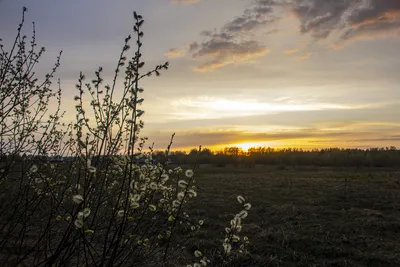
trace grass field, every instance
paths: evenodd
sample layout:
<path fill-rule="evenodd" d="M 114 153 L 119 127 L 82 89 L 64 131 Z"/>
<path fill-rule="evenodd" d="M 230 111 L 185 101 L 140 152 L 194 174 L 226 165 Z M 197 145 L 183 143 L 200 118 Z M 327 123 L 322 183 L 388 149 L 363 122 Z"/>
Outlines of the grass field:
<path fill-rule="evenodd" d="M 282 168 L 257 166 L 251 169 L 229 167 L 217 168 L 201 166 L 196 173 L 199 193 L 194 212 L 200 217 L 210 218 L 205 224 L 200 233 L 200 238 L 193 241 L 196 247 L 203 249 L 211 247 L 216 240 L 223 237 L 223 231 L 239 207 L 236 201 L 236 196 L 241 194 L 247 197 L 253 206 L 244 225 L 244 233 L 249 236 L 251 243 L 250 249 L 252 256 L 237 263 L 241 266 L 400 266 L 400 170 L 391 169 L 368 169 Z"/>
<path fill-rule="evenodd" d="M 236 213 L 242 209 L 236 199 L 236 195 L 243 195 L 252 205 L 249 215 L 245 220 L 242 236 L 246 235 L 250 238 L 249 255 L 238 260 L 231 266 L 400 266 L 400 169 L 366 168 L 326 168 L 308 167 L 258 166 L 251 168 L 236 167 L 229 166 L 222 168 L 201 165 L 196 171 L 196 183 L 198 196 L 188 203 L 193 217 L 197 220 L 207 219 L 197 235 L 189 239 L 185 250 L 188 254 L 182 253 L 176 261 L 177 266 L 185 266 L 193 260 L 193 251 L 199 249 L 206 255 L 212 257 L 213 248 L 221 246 L 225 228 Z M 0 251 L 0 254 L 15 253 L 13 248 L 6 251 Z"/>

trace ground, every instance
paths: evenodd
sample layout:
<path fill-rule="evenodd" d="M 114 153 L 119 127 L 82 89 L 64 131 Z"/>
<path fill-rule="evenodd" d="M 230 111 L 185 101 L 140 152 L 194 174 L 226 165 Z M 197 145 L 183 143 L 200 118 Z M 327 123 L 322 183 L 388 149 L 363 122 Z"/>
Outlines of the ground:
<path fill-rule="evenodd" d="M 282 168 L 257 166 L 251 169 L 228 167 L 222 168 L 202 166 L 197 171 L 197 184 L 200 190 L 197 202 L 193 204 L 193 212 L 196 216 L 209 218 L 200 233 L 200 238 L 194 241 L 197 247 L 204 250 L 210 247 L 223 237 L 223 231 L 234 214 L 241 209 L 236 200 L 238 194 L 246 196 L 253 206 L 245 222 L 244 233 L 250 237 L 252 257 L 242 261 L 243 266 L 400 266 L 400 171 L 393 169 L 293 168 L 294 167 Z"/>

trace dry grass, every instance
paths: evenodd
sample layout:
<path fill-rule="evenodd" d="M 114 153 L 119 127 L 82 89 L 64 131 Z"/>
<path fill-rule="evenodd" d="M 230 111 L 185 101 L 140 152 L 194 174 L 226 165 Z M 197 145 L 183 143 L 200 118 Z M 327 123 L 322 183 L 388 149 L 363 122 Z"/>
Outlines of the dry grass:
<path fill-rule="evenodd" d="M 400 266 L 400 172 L 395 170 L 363 169 L 293 169 L 279 170 L 269 167 L 257 167 L 253 169 L 217 168 L 203 167 L 198 170 L 197 180 L 200 194 L 196 202 L 196 210 L 199 216 L 210 218 L 204 227 L 198 240 L 193 240 L 201 248 L 212 247 L 222 235 L 224 224 L 236 209 L 235 196 L 242 193 L 246 195 L 253 206 L 244 229 L 250 237 L 252 256 L 237 262 L 238 266 Z"/>

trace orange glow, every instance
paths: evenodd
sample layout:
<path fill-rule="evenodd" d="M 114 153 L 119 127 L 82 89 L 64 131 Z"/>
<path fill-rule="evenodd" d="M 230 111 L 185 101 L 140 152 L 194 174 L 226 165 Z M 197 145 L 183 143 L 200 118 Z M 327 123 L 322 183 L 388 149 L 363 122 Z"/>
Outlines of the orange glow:
<path fill-rule="evenodd" d="M 278 143 L 276 142 L 242 142 L 244 143 L 230 144 L 222 147 L 237 147 L 241 149 L 246 152 L 247 152 L 249 148 L 256 147 L 277 147 L 278 145 Z"/>
<path fill-rule="evenodd" d="M 301 138 L 299 139 L 291 139 L 272 141 L 246 141 L 235 143 L 227 144 L 223 144 L 210 147 L 210 149 L 215 151 L 222 150 L 228 147 L 237 147 L 241 149 L 245 152 L 247 152 L 249 148 L 258 147 L 270 147 L 278 150 L 286 148 L 296 148 L 309 149 L 329 147 L 347 147 L 348 145 L 344 143 L 336 142 L 322 138 Z"/>

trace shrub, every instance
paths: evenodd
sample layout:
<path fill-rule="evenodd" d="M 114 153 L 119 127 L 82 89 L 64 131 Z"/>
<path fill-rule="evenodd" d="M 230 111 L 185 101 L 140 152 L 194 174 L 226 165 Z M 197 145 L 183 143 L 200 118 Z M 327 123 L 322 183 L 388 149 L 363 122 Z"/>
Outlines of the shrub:
<path fill-rule="evenodd" d="M 26 9 L 24 8 L 22 21 L 18 29 L 18 33 L 10 53 L 2 50 L 1 61 L 1 144 L 0 151 L 3 161 L 1 192 L 0 261 L 6 266 L 152 266 L 156 265 L 173 266 L 189 262 L 188 266 L 229 265 L 238 255 L 245 254 L 248 238 L 239 236 L 242 226 L 242 222 L 251 206 L 243 197 L 237 197 L 242 209 L 232 220 L 220 247 L 212 256 L 206 257 L 207 251 L 194 250 L 192 259 L 179 258 L 188 239 L 195 234 L 205 221 L 193 217 L 185 204 L 197 197 L 195 182 L 196 162 L 191 169 L 171 168 L 168 160 L 154 161 L 152 146 L 148 151 L 143 150 L 148 139 L 139 135 L 145 123 L 140 119 L 144 112 L 139 108 L 144 99 L 140 97 L 144 89 L 139 86 L 141 80 L 152 75 L 160 75 L 161 71 L 168 69 L 168 62 L 142 73 L 145 64 L 142 60 L 143 17 L 135 13 L 133 29 L 136 49 L 129 58 L 131 35 L 126 38 L 110 85 L 103 85 L 102 67 L 95 72 L 95 78 L 87 82 L 84 73 L 80 74 L 76 88 L 76 122 L 67 126 L 61 123 L 62 113 L 60 113 L 61 89 L 54 94 L 50 88 L 51 80 L 59 64 L 59 57 L 51 73 L 45 76 L 44 82 L 38 85 L 38 79 L 34 77 L 33 68 L 45 50 L 35 51 L 36 43 L 34 34 L 31 43 L 31 50 L 26 50 L 26 37 L 21 35 Z M 54 114 L 46 118 L 49 100 L 54 97 L 58 100 L 59 105 Z M 174 135 L 165 153 L 165 159 L 168 159 Z M 122 80 L 123 88 L 119 87 L 121 70 L 125 74 Z M 51 155 L 65 160 L 48 160 Z M 91 103 L 85 107 L 87 97 Z M 21 161 L 14 160 L 24 154 Z"/>

